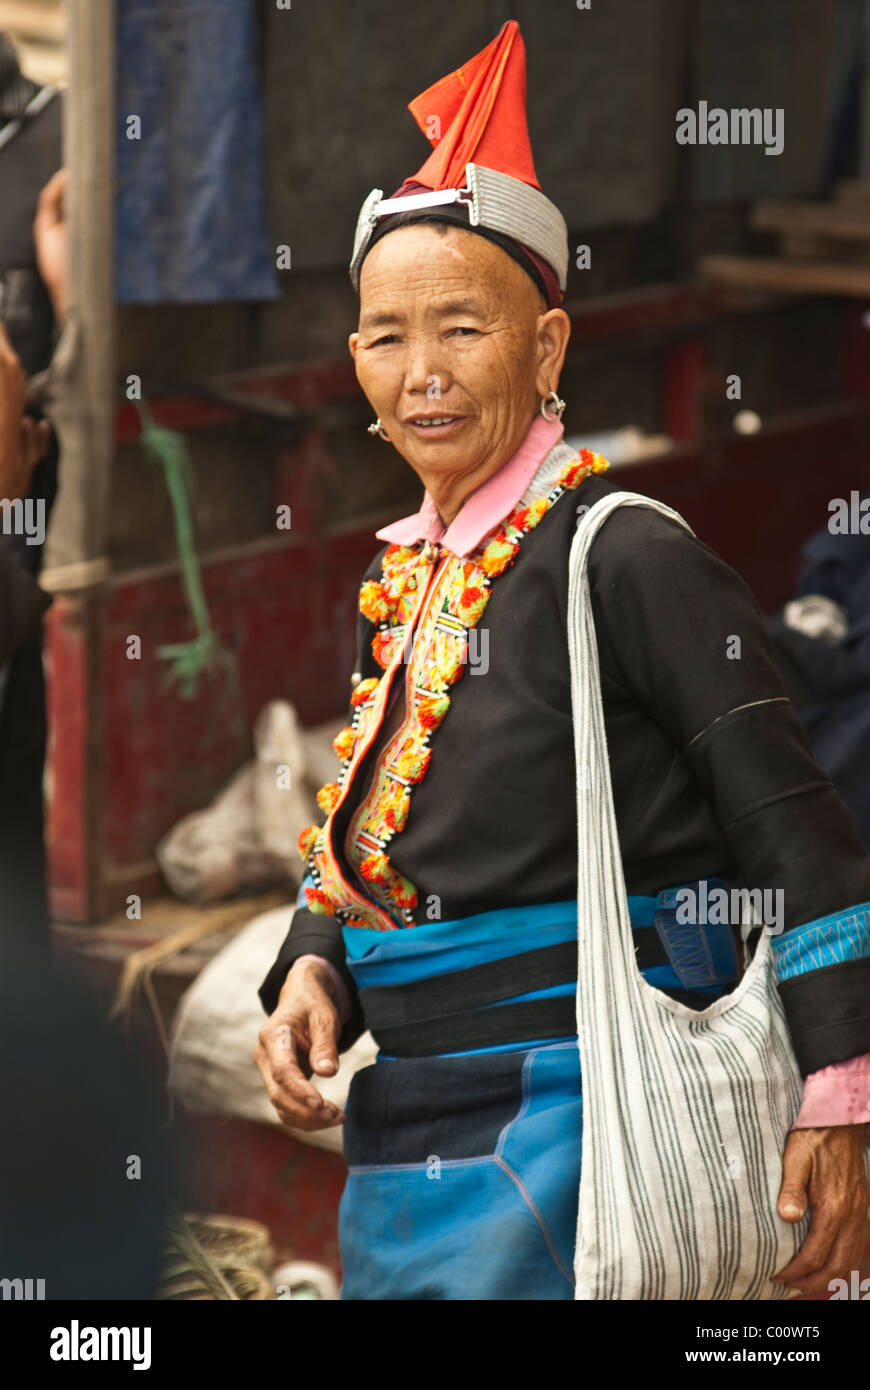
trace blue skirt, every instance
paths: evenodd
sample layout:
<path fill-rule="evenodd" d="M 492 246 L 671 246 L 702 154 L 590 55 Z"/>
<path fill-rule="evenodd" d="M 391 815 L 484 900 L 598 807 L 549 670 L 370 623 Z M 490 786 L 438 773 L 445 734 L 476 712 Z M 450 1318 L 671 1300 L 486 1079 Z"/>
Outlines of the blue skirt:
<path fill-rule="evenodd" d="M 527 1030 L 523 1041 L 420 1056 L 392 1056 L 382 1050 L 374 1064 L 355 1074 L 348 1094 L 344 1140 L 348 1177 L 340 1208 L 339 1235 L 343 1267 L 343 1300 L 572 1300 L 583 1119 L 580 1064 L 577 1036 L 530 1038 Z M 501 988 L 498 1002 L 462 1012 L 461 1027 L 492 1032 L 493 1008 L 545 1010 L 553 1000 L 564 1012 L 573 1008 L 577 965 L 559 982 L 519 994 L 517 983 L 535 979 L 535 962 L 548 958 L 552 977 L 554 951 L 562 963 L 577 931 L 575 901 L 384 932 L 345 928 L 348 963 L 363 1002 L 395 1024 L 409 998 L 418 1012 L 416 1029 L 437 1033 L 438 1021 L 425 1015 L 426 990 L 454 1020 L 444 1019 L 444 1036 L 449 1037 L 463 1003 L 457 992 L 484 969 L 491 979 L 510 977 L 509 957 L 519 957 L 512 990 Z M 634 924 L 649 924 L 657 899 L 628 899 Z M 669 982 L 660 968 L 649 971 L 650 983 L 666 987 Z M 384 1036 L 415 1036 L 414 1028 L 393 1030 Z"/>
<path fill-rule="evenodd" d="M 339 1233 L 344 1273 L 342 1299 L 572 1299 L 582 1126 L 579 1055 L 575 1039 L 514 1052 L 420 1059 L 380 1060 L 355 1075 L 348 1100 L 345 1143 L 349 1174 L 340 1209 Z M 385 1126 L 382 1141 L 370 1126 Z"/>

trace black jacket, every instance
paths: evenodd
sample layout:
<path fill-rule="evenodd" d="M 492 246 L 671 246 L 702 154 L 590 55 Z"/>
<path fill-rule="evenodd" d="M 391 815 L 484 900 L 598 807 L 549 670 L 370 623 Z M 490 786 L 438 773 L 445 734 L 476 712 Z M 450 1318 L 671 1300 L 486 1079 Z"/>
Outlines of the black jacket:
<path fill-rule="evenodd" d="M 762 616 L 745 582 L 702 541 L 651 508 L 623 507 L 604 523 L 590 550 L 589 572 L 614 799 L 627 890 L 645 896 L 704 877 L 720 877 L 737 887 L 783 889 L 785 929 L 870 900 L 870 864 L 853 819 L 813 755 L 774 663 Z M 451 693 L 451 709 L 434 737 L 430 769 L 416 789 L 406 828 L 389 847 L 391 860 L 418 888 L 417 922 L 425 921 L 427 898 L 439 894 L 442 921 L 492 909 L 571 899 L 576 894 L 576 795 L 567 637 L 567 575 L 577 507 L 620 489 L 602 477 L 589 477 L 575 493 L 566 494 L 523 541 L 516 562 L 494 583 L 483 624 L 488 631 L 489 670 L 485 676 L 466 671 Z M 870 977 L 867 961 L 813 971 L 780 987 L 798 1058 L 805 1073 L 870 1050 Z M 302 908 L 294 914 L 290 933 L 259 994 L 270 1013 L 290 965 L 301 953 L 320 953 L 340 970 L 354 998 L 338 923 Z M 341 845 L 352 813 L 370 779 L 377 741 L 359 769 L 333 841 Z M 360 617 L 358 670 L 365 676 L 382 674 L 368 649 L 373 627 Z M 365 1024 L 357 1006 L 340 1042 L 347 1048 Z M 365 577 L 380 573 L 380 551 Z"/>

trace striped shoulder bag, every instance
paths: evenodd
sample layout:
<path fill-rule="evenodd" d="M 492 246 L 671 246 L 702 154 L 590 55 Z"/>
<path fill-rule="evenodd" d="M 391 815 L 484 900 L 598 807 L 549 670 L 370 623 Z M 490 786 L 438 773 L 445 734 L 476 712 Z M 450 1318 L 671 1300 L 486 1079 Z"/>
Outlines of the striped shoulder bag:
<path fill-rule="evenodd" d="M 587 573 L 589 550 L 600 526 L 620 505 L 648 505 L 690 529 L 682 517 L 661 503 L 629 491 L 603 498 L 582 516 L 571 548 L 569 589 L 569 642 L 577 776 L 578 838 L 578 968 L 577 1013 L 584 1109 L 578 1224 L 575 1257 L 576 1298 L 587 1300 L 744 1300 L 788 1298 L 790 1292 L 770 1279 L 796 1252 L 805 1235 L 807 1219 L 793 1226 L 776 1213 L 785 1138 L 801 1104 L 802 1085 L 775 982 L 769 935 L 765 932 L 736 990 L 697 1013 L 645 982 L 636 965 L 611 785 L 600 686 L 598 655 Z M 745 940 L 751 921 L 741 928 Z"/>

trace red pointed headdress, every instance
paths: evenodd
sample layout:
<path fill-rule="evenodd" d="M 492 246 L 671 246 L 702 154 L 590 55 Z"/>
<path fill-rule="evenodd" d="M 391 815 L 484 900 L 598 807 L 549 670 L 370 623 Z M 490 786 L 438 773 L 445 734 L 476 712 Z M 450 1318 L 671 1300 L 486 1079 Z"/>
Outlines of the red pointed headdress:
<path fill-rule="evenodd" d="M 525 50 L 518 24 L 510 20 L 486 48 L 415 98 L 408 108 L 434 148 L 419 170 L 388 200 L 378 188 L 372 191 L 361 209 L 350 270 L 353 285 L 358 289 L 360 264 L 375 240 L 387 231 L 408 220 L 408 214 L 431 215 L 464 225 L 494 240 L 530 271 L 550 304 L 559 303 L 566 284 L 568 252 L 566 223 L 556 207 L 541 193 L 534 166 L 527 124 Z"/>
<path fill-rule="evenodd" d="M 525 48 L 518 24 L 511 20 L 484 50 L 411 101 L 408 108 L 434 150 L 412 180 L 433 190 L 462 186 L 469 161 L 518 179 L 540 191 L 534 165 L 526 118 L 526 75 Z"/>

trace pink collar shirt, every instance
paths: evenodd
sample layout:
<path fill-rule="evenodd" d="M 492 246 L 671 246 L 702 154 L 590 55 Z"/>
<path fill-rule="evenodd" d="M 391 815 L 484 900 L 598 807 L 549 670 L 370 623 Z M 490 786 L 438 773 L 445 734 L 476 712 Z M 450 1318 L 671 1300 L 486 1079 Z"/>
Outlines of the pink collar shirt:
<path fill-rule="evenodd" d="M 461 558 L 468 556 L 480 543 L 517 505 L 545 457 L 562 438 L 565 427 L 558 421 L 550 421 L 538 414 L 518 449 L 507 462 L 468 497 L 451 523 L 445 529 L 428 489 L 418 511 L 384 527 L 376 533 L 377 538 L 394 544 L 410 545 L 422 540 L 439 544 Z"/>

